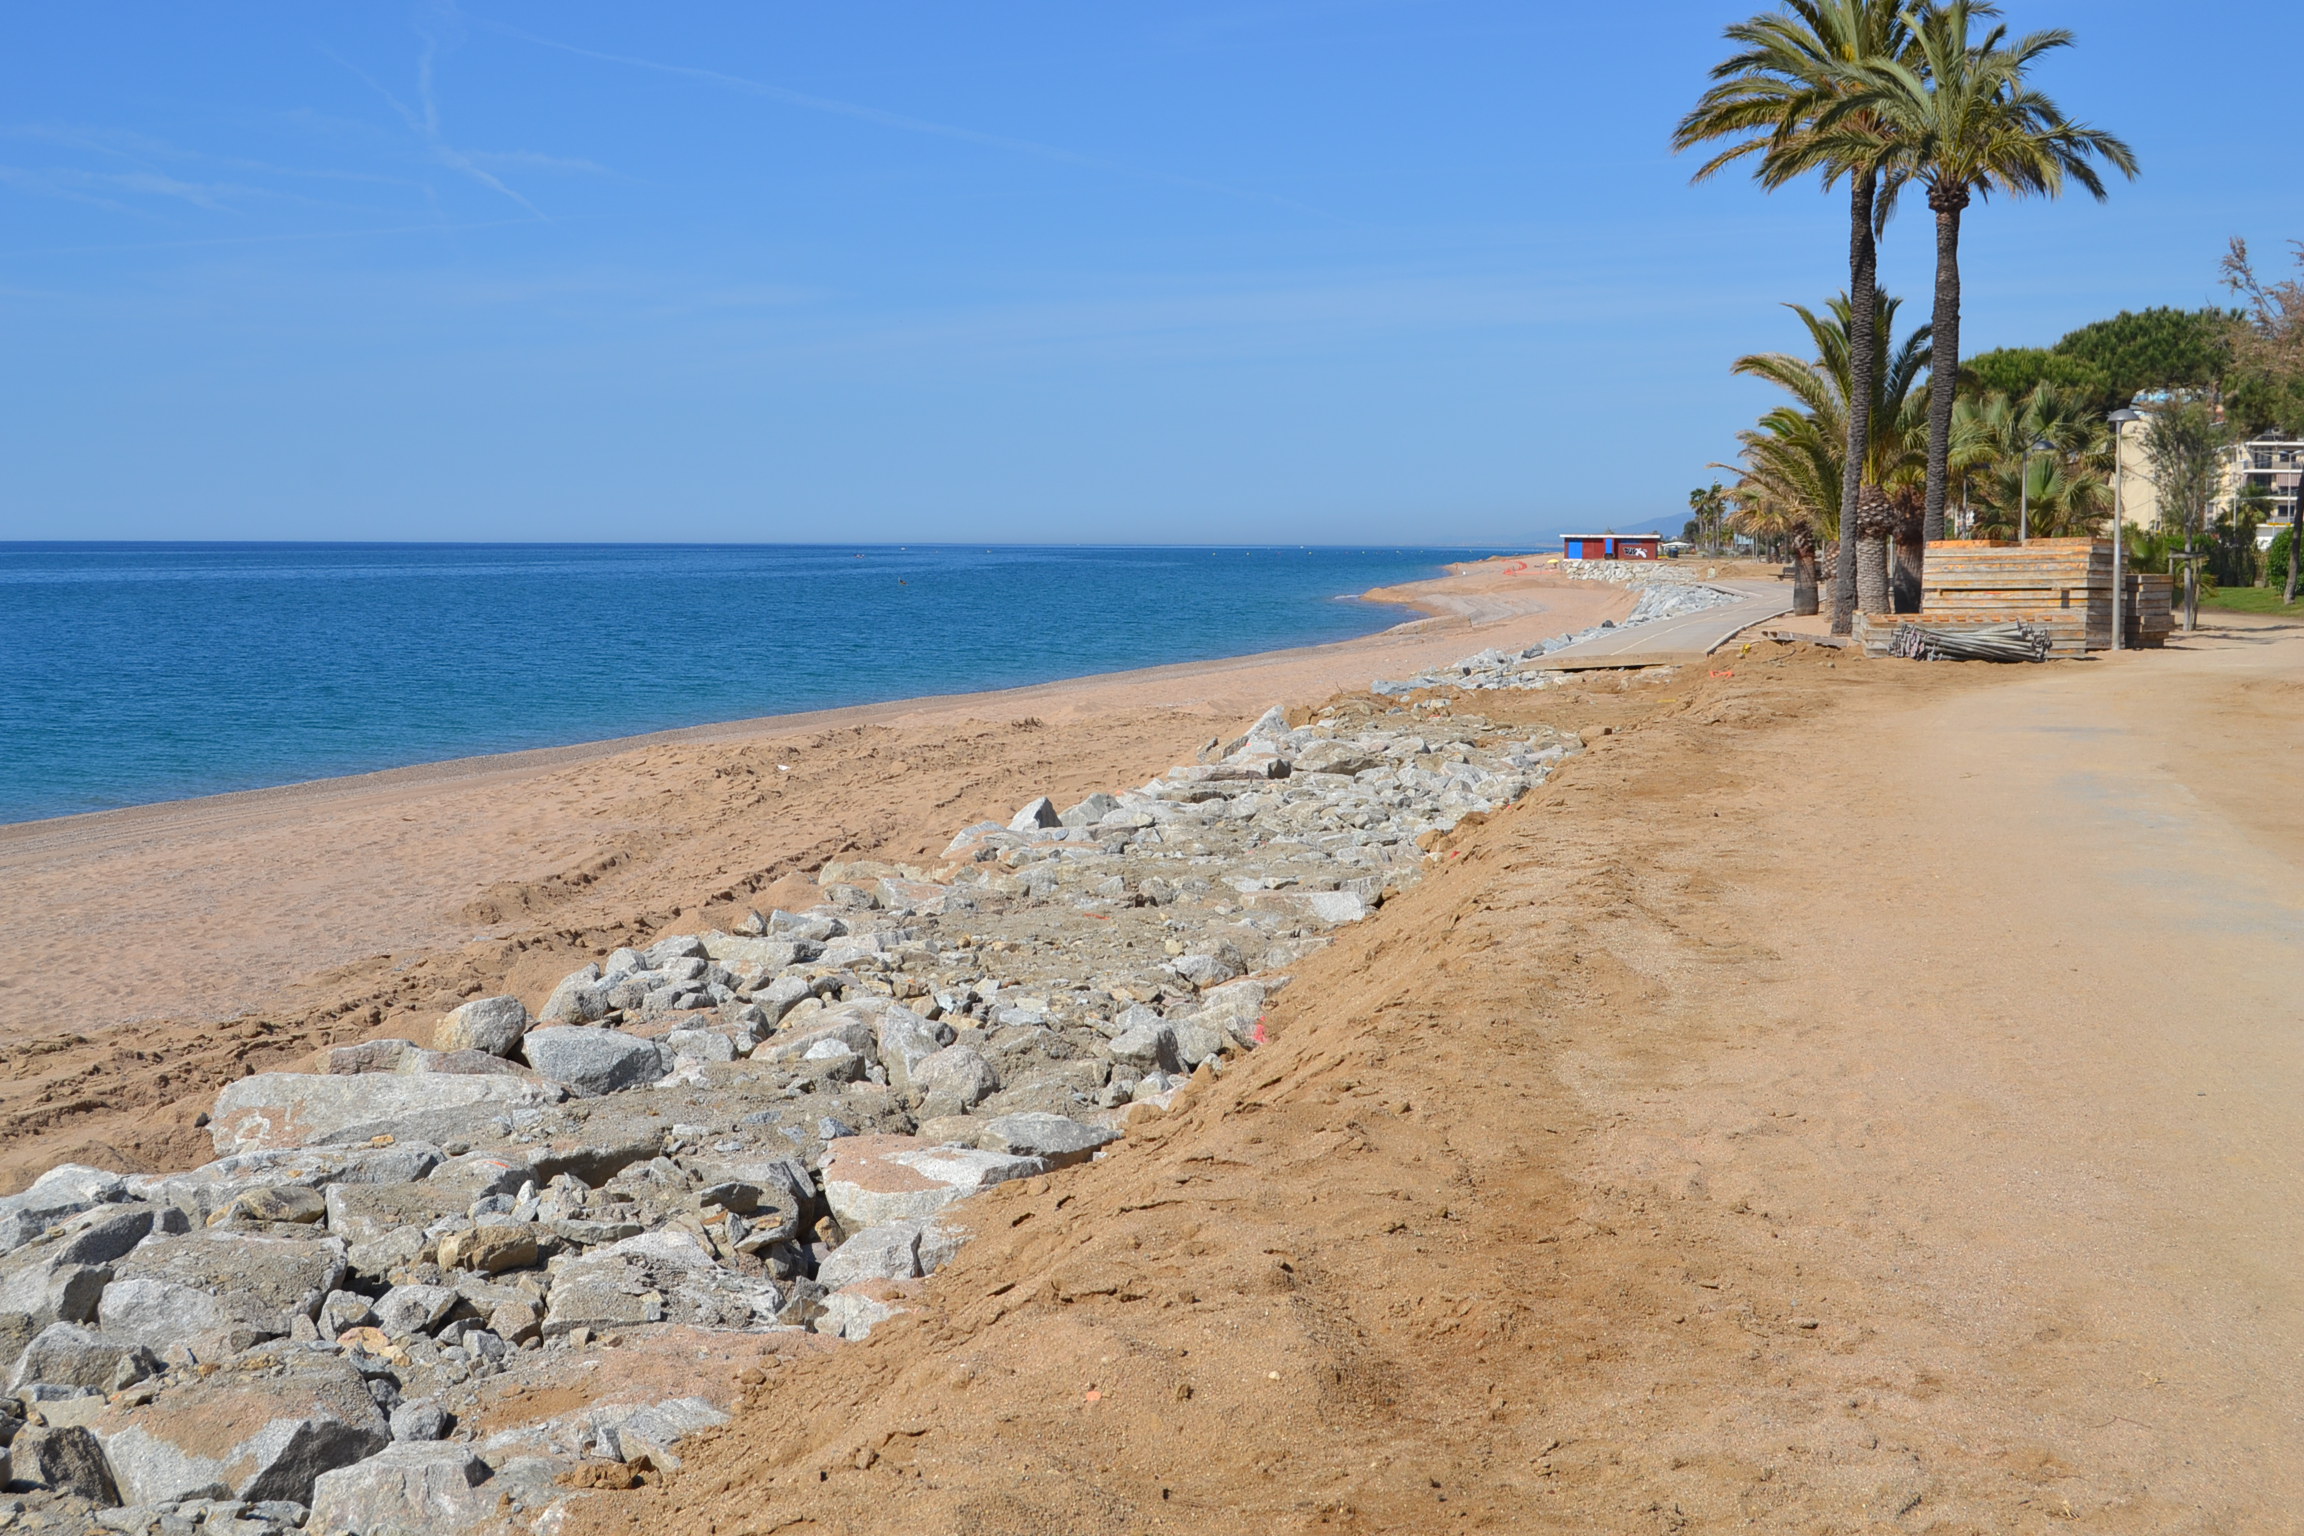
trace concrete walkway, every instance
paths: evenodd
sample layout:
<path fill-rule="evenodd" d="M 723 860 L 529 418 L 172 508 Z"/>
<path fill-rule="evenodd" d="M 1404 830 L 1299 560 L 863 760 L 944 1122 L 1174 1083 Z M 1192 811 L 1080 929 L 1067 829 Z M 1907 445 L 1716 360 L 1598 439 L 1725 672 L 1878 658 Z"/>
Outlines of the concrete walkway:
<path fill-rule="evenodd" d="M 1792 605 L 1792 586 L 1787 582 L 1721 580 L 1704 584 L 1742 595 L 1743 601 L 1685 616 L 1612 631 L 1551 654 L 1546 660 L 1570 663 L 1591 662 L 1619 656 L 1628 660 L 1651 656 L 1668 657 L 1708 654 L 1744 628 L 1788 613 Z"/>

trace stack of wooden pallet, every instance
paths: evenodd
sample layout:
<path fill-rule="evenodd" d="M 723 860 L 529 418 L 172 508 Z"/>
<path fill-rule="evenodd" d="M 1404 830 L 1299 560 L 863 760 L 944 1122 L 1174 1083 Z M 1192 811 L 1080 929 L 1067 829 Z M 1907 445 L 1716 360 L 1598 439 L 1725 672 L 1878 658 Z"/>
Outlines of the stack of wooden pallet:
<path fill-rule="evenodd" d="M 2123 644 L 2129 647 L 2163 647 L 2174 628 L 2172 606 L 2174 579 L 2167 574 L 2129 574 L 2124 595 L 2123 622 Z"/>
<path fill-rule="evenodd" d="M 1931 542 L 1926 548 L 1920 621 L 1926 626 L 2023 622 L 2046 628 L 2052 637 L 2052 656 L 2067 657 L 2110 646 L 2112 553 L 2109 540 L 2081 539 L 2036 539 L 2022 545 L 2000 540 L 1951 540 Z"/>

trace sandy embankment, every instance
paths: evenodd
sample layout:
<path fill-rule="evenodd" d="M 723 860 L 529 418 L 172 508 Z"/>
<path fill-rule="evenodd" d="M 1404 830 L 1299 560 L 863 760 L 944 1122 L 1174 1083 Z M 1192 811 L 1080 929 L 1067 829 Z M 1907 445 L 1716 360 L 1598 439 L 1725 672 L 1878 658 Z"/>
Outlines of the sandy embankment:
<path fill-rule="evenodd" d="M 807 894 L 786 882 L 847 851 L 907 860 L 938 852 L 955 829 L 1047 792 L 1061 800 L 1146 779 L 1277 702 L 1303 703 L 1502 645 L 1524 645 L 1628 612 L 1624 592 L 1546 576 L 1534 561 L 1496 560 L 1455 567 L 1447 578 L 1368 594 L 1435 616 L 1349 642 L 969 695 L 787 716 L 0 828 L 0 913 L 20 958 L 0 992 L 0 1186 L 10 1188 L 66 1157 L 128 1168 L 198 1161 L 211 1154 L 190 1123 L 222 1082 L 328 1044 L 388 1034 L 427 1040 L 434 1019 L 463 995 L 514 989 L 534 1005 L 580 959 L 646 933 L 732 924 L 748 907 Z"/>
<path fill-rule="evenodd" d="M 976 1236 L 906 1316 L 855 1347 L 775 1368 L 731 1426 L 682 1445 L 685 1468 L 662 1487 L 588 1501 L 567 1531 L 1236 1533 L 1863 1531 L 2156 1533 L 2295 1530 L 2304 1490 L 2304 1043 L 2295 1027 L 2304 956 L 2303 627 L 2235 623 L 2158 653 L 2023 668 L 1872 662 L 1763 643 L 1713 666 L 1478 700 L 1491 717 L 1619 727 L 1518 806 L 1457 829 L 1431 877 L 1304 964 L 1267 1023 L 1276 1041 L 1145 1123 L 1104 1163 L 989 1190 L 966 1207 Z"/>

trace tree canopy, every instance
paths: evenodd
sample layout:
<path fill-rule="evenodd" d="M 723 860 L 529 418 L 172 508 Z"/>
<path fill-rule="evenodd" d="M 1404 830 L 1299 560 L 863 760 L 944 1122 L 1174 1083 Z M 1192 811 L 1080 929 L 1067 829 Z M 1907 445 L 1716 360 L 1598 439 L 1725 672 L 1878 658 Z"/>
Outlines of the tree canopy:
<path fill-rule="evenodd" d="M 2196 310 L 2159 307 L 2127 312 L 2073 330 L 2049 348 L 2011 347 L 1982 353 L 1967 361 L 1962 371 L 1962 390 L 2022 397 L 2041 383 L 2080 393 L 2098 416 L 2122 407 L 2140 393 L 2164 391 L 2230 393 L 2235 384 L 2229 337 L 2236 312 L 2213 307 Z"/>

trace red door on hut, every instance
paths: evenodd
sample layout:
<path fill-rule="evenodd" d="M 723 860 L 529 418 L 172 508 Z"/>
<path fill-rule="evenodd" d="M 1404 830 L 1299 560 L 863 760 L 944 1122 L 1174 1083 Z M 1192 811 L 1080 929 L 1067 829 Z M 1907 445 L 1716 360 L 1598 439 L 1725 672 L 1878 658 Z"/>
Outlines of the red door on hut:
<path fill-rule="evenodd" d="M 1661 557 L 1661 534 L 1627 535 L 1603 533 L 1599 534 L 1569 534 L 1563 536 L 1563 558 L 1585 560 L 1655 560 Z"/>

